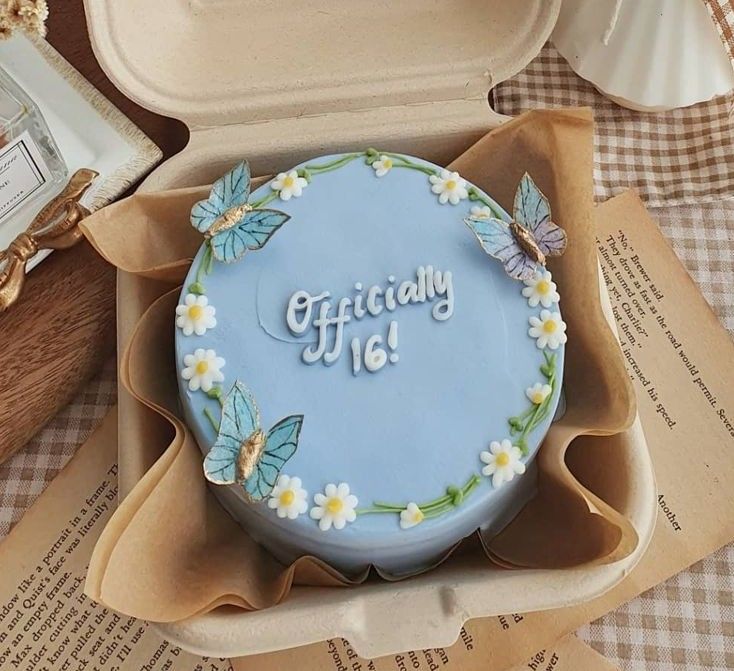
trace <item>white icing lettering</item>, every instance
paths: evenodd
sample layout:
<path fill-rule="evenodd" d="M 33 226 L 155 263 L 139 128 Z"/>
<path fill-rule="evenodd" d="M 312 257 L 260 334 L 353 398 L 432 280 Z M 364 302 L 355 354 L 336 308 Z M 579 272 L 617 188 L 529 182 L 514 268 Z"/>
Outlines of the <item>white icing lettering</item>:
<path fill-rule="evenodd" d="M 351 317 L 346 314 L 346 309 L 352 305 L 352 299 L 345 297 L 339 301 L 338 307 L 337 316 L 329 320 L 329 325 L 335 326 L 334 344 L 332 350 L 324 354 L 324 362 L 329 365 L 335 362 L 341 354 L 343 338 L 344 325 L 351 321 Z"/>
<path fill-rule="evenodd" d="M 318 341 L 315 348 L 311 346 L 307 347 L 303 350 L 302 357 L 304 362 L 310 364 L 314 363 L 323 357 L 326 349 L 328 328 L 331 320 L 327 316 L 331 306 L 330 301 L 324 301 L 320 306 L 319 317 L 313 321 L 313 326 L 317 328 L 318 332 Z"/>
<path fill-rule="evenodd" d="M 383 348 L 378 346 L 382 344 L 383 338 L 376 334 L 369 337 L 365 344 L 364 359 L 364 365 L 366 370 L 372 373 L 379 371 L 387 362 L 387 354 Z"/>
<path fill-rule="evenodd" d="M 432 312 L 433 317 L 438 321 L 444 321 L 448 319 L 453 315 L 454 307 L 454 296 L 451 271 L 445 271 L 443 274 L 439 271 L 435 271 L 433 278 L 437 295 L 445 295 L 445 298 L 434 305 Z"/>
<path fill-rule="evenodd" d="M 395 299 L 395 289 L 393 286 L 389 286 L 385 291 L 385 306 L 387 310 L 392 312 L 396 309 L 397 305 Z"/>
<path fill-rule="evenodd" d="M 433 281 L 434 273 L 433 266 L 429 265 L 425 267 L 426 285 L 426 295 L 428 299 L 433 299 L 435 296 L 435 289 Z"/>
<path fill-rule="evenodd" d="M 363 302 L 364 298 L 361 292 L 363 288 L 362 283 L 358 282 L 354 285 L 355 290 L 359 292 L 355 297 L 353 301 L 353 312 L 355 319 L 359 320 L 363 318 L 367 312 L 363 306 Z"/>
<path fill-rule="evenodd" d="M 354 337 L 351 342 L 352 362 L 352 371 L 355 376 L 360 372 L 361 368 L 361 343 L 359 337 Z"/>
<path fill-rule="evenodd" d="M 383 310 L 383 306 L 377 305 L 376 301 L 377 297 L 383 295 L 383 291 L 379 285 L 373 285 L 368 290 L 366 306 L 369 313 L 373 316 L 378 316 Z"/>
<path fill-rule="evenodd" d="M 346 326 L 353 318 L 359 320 L 368 315 L 376 317 L 384 311 L 393 312 L 400 306 L 422 303 L 435 298 L 439 298 L 432 307 L 432 317 L 438 321 L 447 321 L 454 313 L 454 291 L 451 271 L 434 270 L 433 266 L 418 266 L 414 279 L 405 280 L 396 285 L 395 275 L 388 276 L 389 285 L 385 288 L 377 284 L 370 286 L 365 293 L 362 282 L 355 282 L 353 286 L 357 293 L 353 298 L 343 297 L 335 306 L 327 299 L 332 296 L 327 290 L 315 296 L 304 290 L 296 291 L 289 300 L 286 312 L 287 327 L 294 335 L 301 336 L 311 327 L 317 331 L 317 339 L 304 348 L 301 355 L 303 361 L 309 365 L 323 359 L 324 364 L 331 365 L 339 359 L 343 350 Z M 386 342 L 381 335 L 374 334 L 368 338 L 363 349 L 361 339 L 355 336 L 350 342 L 353 375 L 357 375 L 363 368 L 370 372 L 377 372 L 388 362 L 393 364 L 399 362 L 398 347 L 398 322 L 393 320 L 389 323 Z M 319 305 L 318 316 L 311 320 L 315 305 Z M 385 342 L 387 349 L 380 346 Z"/>
<path fill-rule="evenodd" d="M 387 343 L 391 350 L 396 350 L 398 346 L 398 325 L 397 321 L 391 321 L 389 327 L 388 332 Z"/>
<path fill-rule="evenodd" d="M 306 291 L 300 290 L 292 295 L 288 304 L 286 316 L 287 325 L 290 331 L 296 335 L 303 334 L 310 325 L 311 320 L 312 308 L 314 304 L 330 296 L 328 291 L 322 293 L 317 296 L 312 296 Z M 303 316 L 301 320 L 298 319 L 298 312 L 304 312 Z"/>
<path fill-rule="evenodd" d="M 426 271 L 423 266 L 419 266 L 417 270 L 417 301 L 423 303 L 426 299 Z"/>
<path fill-rule="evenodd" d="M 411 281 L 403 281 L 399 287 L 397 299 L 400 305 L 405 305 L 409 303 L 418 303 L 418 289 L 417 284 Z"/>

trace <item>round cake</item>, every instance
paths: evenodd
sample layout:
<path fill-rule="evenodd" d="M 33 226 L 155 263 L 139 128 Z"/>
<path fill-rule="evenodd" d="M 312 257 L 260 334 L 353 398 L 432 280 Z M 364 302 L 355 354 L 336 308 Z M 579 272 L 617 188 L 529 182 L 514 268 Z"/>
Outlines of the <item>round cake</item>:
<path fill-rule="evenodd" d="M 491 535 L 508 523 L 532 495 L 535 483 L 530 466 L 554 416 L 559 398 L 566 338 L 557 288 L 545 266 L 547 256 L 563 253 L 565 232 L 552 222 L 548 202 L 527 174 L 519 184 L 511 217 L 489 196 L 457 174 L 415 157 L 371 150 L 317 158 L 283 173 L 251 192 L 249 168 L 244 161 L 215 183 L 209 197 L 193 206 L 191 221 L 204 240 L 184 284 L 175 318 L 176 364 L 184 415 L 204 455 L 203 470 L 220 502 L 254 539 L 286 564 L 303 555 L 313 555 L 349 574 L 371 565 L 394 577 L 432 567 L 459 541 L 479 529 Z"/>

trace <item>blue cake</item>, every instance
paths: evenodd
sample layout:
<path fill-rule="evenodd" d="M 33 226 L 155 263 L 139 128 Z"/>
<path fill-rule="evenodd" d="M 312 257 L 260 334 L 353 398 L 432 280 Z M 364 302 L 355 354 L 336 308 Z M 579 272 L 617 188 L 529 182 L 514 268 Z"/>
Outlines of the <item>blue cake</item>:
<path fill-rule="evenodd" d="M 310 554 L 349 574 L 371 565 L 391 576 L 407 575 L 434 565 L 459 541 L 479 529 L 490 536 L 508 523 L 534 493 L 532 462 L 554 416 L 559 399 L 566 337 L 557 288 L 545 266 L 546 257 L 564 252 L 566 233 L 552 222 L 548 202 L 527 174 L 520 181 L 511 217 L 491 197 L 456 173 L 412 156 L 371 150 L 317 158 L 281 174 L 250 193 L 250 170 L 244 161 L 215 183 L 209 197 L 193 206 L 191 220 L 204 239 L 184 284 L 175 318 L 176 365 L 184 416 L 203 453 L 203 472 L 220 502 L 254 539 L 285 563 Z"/>

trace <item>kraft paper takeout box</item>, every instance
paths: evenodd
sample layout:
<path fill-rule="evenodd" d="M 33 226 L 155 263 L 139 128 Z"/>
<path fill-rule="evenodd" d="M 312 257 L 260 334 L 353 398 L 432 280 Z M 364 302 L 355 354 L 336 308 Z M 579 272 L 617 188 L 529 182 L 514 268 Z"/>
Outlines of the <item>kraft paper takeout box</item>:
<path fill-rule="evenodd" d="M 503 119 L 488 108 L 487 95 L 491 86 L 521 70 L 536 54 L 552 30 L 561 0 L 476 1 L 457 4 L 422 0 L 363 3 L 312 0 L 289 5 L 238 0 L 127 0 L 85 0 L 92 44 L 104 69 L 121 90 L 147 108 L 183 120 L 191 129 L 190 145 L 152 174 L 142 188 L 152 190 L 208 183 L 245 155 L 258 174 L 288 167 L 310 156 L 373 145 L 404 151 L 446 164 Z M 345 590 L 295 587 L 284 603 L 257 613 L 225 608 L 159 629 L 186 648 L 208 654 L 232 656 L 288 647 L 337 636 L 347 637 L 362 656 L 377 656 L 398 650 L 446 645 L 456 640 L 462 623 L 470 617 L 564 606 L 591 598 L 619 582 L 644 552 L 654 521 L 654 486 L 644 438 L 638 423 L 616 439 L 638 468 L 625 499 L 614 503 L 633 522 L 640 536 L 640 546 L 629 558 L 611 565 L 560 571 L 485 571 L 460 560 L 398 585 L 376 582 Z M 120 492 L 125 497 L 158 455 L 124 451 L 124 447 L 146 432 L 160 430 L 127 393 L 120 389 Z M 145 304 L 146 296 L 160 293 L 155 278 L 137 278 L 121 272 L 118 277 L 119 344 L 124 345 Z"/>

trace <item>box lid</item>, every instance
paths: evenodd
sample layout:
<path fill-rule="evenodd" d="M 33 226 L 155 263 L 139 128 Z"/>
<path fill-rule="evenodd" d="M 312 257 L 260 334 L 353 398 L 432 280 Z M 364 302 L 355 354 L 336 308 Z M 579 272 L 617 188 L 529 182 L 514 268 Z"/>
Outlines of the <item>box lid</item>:
<path fill-rule="evenodd" d="M 465 0 L 450 2 L 438 0 L 376 0 L 367 3 L 350 0 L 303 0 L 299 2 L 242 0 L 85 0 L 89 30 L 98 60 L 119 88 L 140 104 L 159 113 L 181 119 L 193 128 L 441 101 L 484 99 L 492 86 L 521 70 L 539 51 L 553 28 L 562 0 Z"/>

